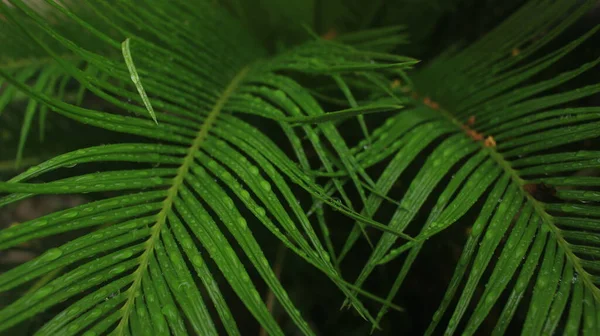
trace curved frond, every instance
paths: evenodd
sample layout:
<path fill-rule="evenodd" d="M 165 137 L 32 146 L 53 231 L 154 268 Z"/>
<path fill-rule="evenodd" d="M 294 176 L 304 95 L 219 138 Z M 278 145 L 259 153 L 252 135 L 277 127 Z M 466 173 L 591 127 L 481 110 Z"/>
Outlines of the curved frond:
<path fill-rule="evenodd" d="M 221 327 L 231 336 L 241 333 L 223 296 L 223 284 L 214 279 L 218 271 L 247 309 L 270 335 L 284 334 L 257 291 L 259 285 L 267 285 L 302 334 L 314 334 L 282 286 L 253 232 L 260 224 L 288 248 L 329 277 L 367 320 L 375 321 L 340 276 L 291 187 L 297 184 L 313 197 L 366 224 L 411 239 L 355 212 L 352 203 L 341 204 L 326 194 L 305 171 L 312 169 L 298 130 L 302 131 L 324 167 L 333 173 L 329 145 L 342 161 L 363 200 L 367 198 L 362 180 L 370 180 L 332 123 L 367 112 L 395 111 L 399 103 L 348 104 L 351 109 L 327 115 L 315 97 L 294 78 L 295 73 L 319 78 L 356 77 L 359 72 L 383 74 L 402 71 L 416 62 L 408 58 L 360 50 L 347 45 L 317 39 L 272 58 L 226 11 L 209 1 L 168 1 L 60 3 L 48 0 L 51 9 L 69 23 L 70 31 L 85 30 L 89 40 L 80 44 L 69 31 L 62 31 L 20 0 L 14 0 L 14 8 L 2 5 L 3 13 L 15 29 L 55 60 L 60 69 L 97 97 L 126 114 L 100 111 L 78 106 L 24 83 L 8 71 L 0 68 L 0 76 L 40 104 L 65 117 L 106 130 L 134 135 L 139 141 L 83 148 L 46 161 L 5 182 L 0 182 L 1 206 L 39 194 L 96 193 L 110 196 L 0 231 L 0 245 L 4 250 L 30 240 L 78 230 L 84 234 L 0 275 L 0 289 L 6 292 L 58 270 L 54 276 L 42 278 L 42 284 L 0 311 L 0 329 L 4 330 L 70 298 L 74 302 L 37 331 L 39 335 L 88 333 L 93 334 L 218 334 Z M 111 162 L 132 164 L 136 169 L 87 172 L 66 178 L 54 178 L 49 173 L 69 166 Z M 303 170 L 264 132 L 281 132 L 293 147 Z M 244 118 L 253 115 L 277 128 L 265 130 Z M 86 64 L 84 69 L 61 57 L 64 49 Z M 96 20 L 84 19 L 92 12 Z M 348 84 L 346 91 L 357 89 Z"/>
<path fill-rule="evenodd" d="M 25 0 L 0 1 L 0 40 L 10 47 L 0 53 L 0 139 L 9 150 L 0 152 L 0 208 L 40 195 L 86 194 L 89 202 L 0 230 L 0 250 L 13 249 L 39 239 L 58 241 L 39 255 L 0 274 L 0 292 L 23 294 L 0 309 L 0 330 L 5 331 L 52 311 L 35 334 L 85 335 L 240 334 L 244 331 L 237 314 L 241 307 L 269 335 L 288 333 L 269 302 L 275 299 L 292 327 L 306 336 L 315 334 L 293 296 L 289 295 L 266 246 L 275 241 L 332 282 L 353 309 L 376 329 L 390 308 L 401 310 L 392 303 L 432 240 L 459 228 L 465 242 L 453 273 L 425 334 L 478 334 L 491 323 L 494 335 L 505 334 L 518 324 L 524 335 L 563 333 L 596 335 L 600 324 L 600 228 L 600 152 L 594 142 L 600 138 L 600 107 L 586 105 L 584 99 L 600 93 L 600 84 L 580 79 L 598 69 L 599 55 L 576 66 L 565 60 L 598 33 L 599 25 L 564 44 L 557 38 L 593 7 L 597 1 L 529 0 L 488 34 L 470 45 L 456 44 L 414 71 L 415 59 L 388 53 L 407 43 L 407 31 L 421 41 L 430 36 L 444 13 L 472 2 L 431 0 L 402 4 L 403 17 L 387 10 L 402 6 L 381 1 L 311 2 L 178 0 L 92 1 L 79 2 L 47 0 L 35 7 Z M 80 133 L 63 135 L 72 145 L 29 158 L 25 146 L 37 120 L 42 139 L 48 126 L 65 119 L 110 135 L 99 140 L 86 133 L 86 144 L 73 147 Z M 364 289 L 380 266 L 388 270 L 398 264 L 391 288 L 383 288 L 384 300 Z M 30 168 L 7 180 L 7 168 L 20 163 Z M 388 22 L 392 16 L 404 26 L 374 27 L 373 18 Z M 377 301 L 377 315 L 358 295 Z M 344 215 L 334 222 L 326 215 L 329 208 Z M 508 12 L 517 1 L 508 1 L 495 9 Z M 347 270 L 357 277 L 352 285 L 341 276 Z M 371 246 L 366 255 L 357 247 L 362 239 Z M 418 52 L 432 49 L 425 44 L 409 49 Z M 346 33 L 348 27 L 372 28 Z M 15 115 L 13 108 L 21 103 L 23 112 Z M 366 264 L 355 267 L 364 254 Z"/>
<path fill-rule="evenodd" d="M 570 332 L 582 329 L 593 334 L 597 324 L 600 295 L 595 258 L 597 220 L 597 178 L 578 174 L 582 169 L 600 169 L 598 151 L 573 151 L 574 145 L 600 137 L 598 107 L 564 108 L 567 104 L 600 92 L 600 86 L 595 84 L 573 90 L 561 89 L 561 85 L 587 71 L 597 68 L 600 58 L 547 80 L 532 80 L 598 31 L 596 27 L 568 45 L 535 59 L 537 52 L 594 5 L 593 0 L 578 4 L 568 1 L 529 1 L 528 3 L 484 38 L 463 50 L 449 52 L 434 60 L 413 76 L 413 83 L 402 88 L 395 94 L 412 96 L 412 106 L 392 117 L 371 135 L 371 150 L 360 153 L 357 145 L 356 158 L 365 168 L 388 158 L 362 213 L 365 217 L 376 215 L 395 183 L 401 180 L 410 164 L 419 156 L 427 157 L 394 208 L 388 227 L 401 232 L 413 232 L 414 241 L 397 242 L 397 238 L 383 233 L 354 285 L 361 287 L 377 265 L 402 257 L 402 266 L 387 298 L 390 303 L 398 292 L 417 257 L 430 238 L 458 222 L 471 221 L 465 214 L 478 213 L 469 226 L 470 233 L 450 284 L 427 332 L 432 334 L 446 313 L 452 313 L 444 334 L 455 334 L 461 325 L 465 334 L 475 334 L 493 306 L 505 304 L 494 333 L 502 335 L 513 318 L 527 287 L 532 286 L 533 292 L 523 331 L 524 335 L 551 334 L 560 325 Z M 361 235 L 358 224 L 348 238 L 339 258 L 344 258 Z M 485 284 L 484 294 L 476 296 L 476 289 Z M 418 213 L 427 216 L 425 222 L 416 221 Z M 387 310 L 383 306 L 378 315 L 378 322 Z M 424 209 L 427 201 L 435 203 L 432 208 Z M 507 302 L 502 300 L 503 293 L 509 296 Z M 447 312 L 455 301 L 454 311 Z"/>

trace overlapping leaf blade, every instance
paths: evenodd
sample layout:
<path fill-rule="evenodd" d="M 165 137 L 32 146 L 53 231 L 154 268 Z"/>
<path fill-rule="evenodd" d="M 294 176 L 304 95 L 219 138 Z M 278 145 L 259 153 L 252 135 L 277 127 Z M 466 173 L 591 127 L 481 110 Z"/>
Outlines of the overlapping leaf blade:
<path fill-rule="evenodd" d="M 360 287 L 377 265 L 402 256 L 403 266 L 388 296 L 389 301 L 393 300 L 427 240 L 458 221 L 474 208 L 478 211 L 470 236 L 445 297 L 428 331 L 433 333 L 452 302 L 458 295 L 458 303 L 446 328 L 446 334 L 454 334 L 471 313 L 464 333 L 475 334 L 493 305 L 499 304 L 500 294 L 513 291 L 495 332 L 502 334 L 511 320 L 527 285 L 536 278 L 532 300 L 523 330 L 523 334 L 539 334 L 565 323 L 577 329 L 581 317 L 591 332 L 597 323 L 597 304 L 600 298 L 596 282 L 596 264 L 593 260 L 597 217 L 597 192 L 583 186 L 597 186 L 596 178 L 574 175 L 579 169 L 598 169 L 598 157 L 594 151 L 573 152 L 567 145 L 600 137 L 595 107 L 566 109 L 561 105 L 598 93 L 600 86 L 593 84 L 576 90 L 547 94 L 582 73 L 597 68 L 598 59 L 552 78 L 531 84 L 528 80 L 564 56 L 598 31 L 596 27 L 570 44 L 538 60 L 530 57 L 593 6 L 593 1 L 577 4 L 567 1 L 530 1 L 486 37 L 461 51 L 452 51 L 436 59 L 413 76 L 414 86 L 403 87 L 397 95 L 412 91 L 415 107 L 406 109 L 372 134 L 372 142 L 386 140 L 396 148 L 395 154 L 375 183 L 378 187 L 368 203 L 376 206 L 362 214 L 371 217 L 383 200 L 378 194 L 387 194 L 394 183 L 402 178 L 403 168 L 420 155 L 428 158 L 401 198 L 389 223 L 394 230 L 405 231 L 412 224 L 420 230 L 414 241 L 402 242 L 394 249 L 397 238 L 383 233 L 356 283 Z M 436 200 L 426 222 L 418 223 L 413 221 L 428 199 Z M 367 152 L 355 155 L 364 166 L 390 156 Z M 419 117 L 421 122 L 391 133 L 396 120 L 408 120 Z M 359 236 L 356 228 L 348 239 L 342 253 L 343 258 Z M 510 238 L 498 262 L 490 257 L 502 251 L 500 240 L 505 236 Z M 554 198 L 538 200 L 538 193 L 555 189 Z M 483 298 L 474 297 L 473 291 L 487 282 Z M 440 181 L 449 181 L 440 194 L 433 194 Z M 431 152 L 423 152 L 437 138 L 439 142 Z M 581 308 L 566 317 L 568 305 Z M 522 270 L 514 288 L 509 282 L 517 276 L 519 266 Z M 486 269 L 493 272 L 489 279 L 482 278 Z M 431 117 L 422 117 L 421 109 L 429 110 Z M 548 30 L 544 36 L 536 36 L 541 29 Z M 457 290 L 465 278 L 463 292 Z M 516 258 L 513 249 L 520 245 Z M 561 222 L 576 226 L 563 227 Z M 530 22 L 533 12 L 537 18 Z M 386 311 L 383 307 L 378 318 Z"/>
<path fill-rule="evenodd" d="M 352 205 L 339 205 L 257 128 L 239 117 L 238 112 L 267 111 L 262 116 L 279 122 L 300 155 L 305 151 L 290 123 L 321 121 L 316 127 L 347 165 L 359 191 L 365 195 L 358 177 L 369 178 L 348 154 L 349 148 L 328 120 L 352 117 L 363 111 L 374 110 L 382 104 L 327 116 L 313 96 L 287 73 L 304 73 L 314 76 L 351 75 L 358 71 L 398 71 L 414 65 L 413 59 L 361 51 L 336 43 L 317 40 L 273 58 L 265 58 L 267 52 L 229 15 L 209 1 L 90 2 L 83 4 L 61 4 L 48 0 L 49 9 L 69 23 L 64 29 L 50 24 L 44 16 L 17 0 L 13 8 L 2 5 L 3 12 L 16 30 L 55 61 L 67 75 L 79 81 L 85 89 L 116 108 L 127 111 L 134 115 L 115 114 L 79 107 L 32 88 L 2 69 L 0 73 L 10 84 L 27 93 L 38 103 L 63 116 L 108 130 L 138 136 L 143 142 L 91 147 L 68 153 L 36 166 L 0 186 L 3 205 L 39 194 L 70 193 L 126 192 L 124 196 L 110 197 L 0 231 L 4 249 L 31 239 L 86 228 L 93 231 L 1 275 L 4 291 L 25 284 L 57 268 L 65 269 L 60 276 L 0 311 L 1 328 L 7 328 L 67 299 L 78 299 L 40 330 L 40 334 L 81 332 L 118 334 L 171 333 L 217 334 L 221 324 L 229 335 L 240 334 L 212 274 L 218 269 L 249 311 L 271 335 L 283 334 L 257 291 L 255 281 L 264 281 L 303 334 L 313 333 L 284 291 L 252 233 L 251 223 L 260 223 L 302 258 L 326 274 L 347 295 L 361 315 L 374 321 L 331 264 L 330 258 L 288 184 L 294 181 L 315 197 L 368 224 L 384 226 L 354 213 Z M 96 162 L 114 162 L 161 166 L 123 171 L 113 170 L 34 184 L 56 169 Z M 324 165 L 328 165 L 329 156 L 321 149 L 324 142 L 311 126 L 303 126 Z M 86 63 L 83 69 L 60 57 L 66 52 Z M 245 260 L 260 273 L 254 280 L 244 268 Z M 83 29 L 90 39 L 80 44 L 74 30 Z M 209 254 L 216 269 L 205 262 L 201 252 Z M 209 312 L 208 306 L 215 306 L 220 323 Z M 122 41 L 126 41 L 126 60 L 120 54 Z M 202 283 L 208 295 L 196 288 Z M 248 209 L 251 217 L 241 215 Z M 387 105 L 386 111 L 399 106 Z"/>

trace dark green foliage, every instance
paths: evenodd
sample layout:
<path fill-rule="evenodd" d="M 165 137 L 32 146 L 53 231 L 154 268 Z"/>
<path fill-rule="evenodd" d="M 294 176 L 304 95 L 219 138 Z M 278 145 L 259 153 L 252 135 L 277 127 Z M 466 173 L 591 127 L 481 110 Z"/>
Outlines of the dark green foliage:
<path fill-rule="evenodd" d="M 67 2 L 10 0 L 12 5 L 2 4 L 0 77 L 5 85 L 0 93 L 0 177 L 0 208 L 41 195 L 85 194 L 89 202 L 0 230 L 0 250 L 13 250 L 35 241 L 48 247 L 33 259 L 0 273 L 0 292 L 10 294 L 0 302 L 0 330 L 13 333 L 76 335 L 247 334 L 263 330 L 270 335 L 389 332 L 390 320 L 407 327 L 392 332 L 463 334 L 521 332 L 526 335 L 559 333 L 595 335 L 600 331 L 600 265 L 597 261 L 600 224 L 600 149 L 592 143 L 600 138 L 600 110 L 583 100 L 600 92 L 597 79 L 578 81 L 583 75 L 598 70 L 600 55 L 575 63 L 565 61 L 596 34 L 596 26 L 565 42 L 557 38 L 593 8 L 594 1 L 547 0 L 509 1 L 494 9 L 506 18 L 482 38 L 461 31 L 435 32 L 453 17 L 494 7 L 489 2 L 455 1 L 280 1 L 140 0 Z M 427 281 L 446 287 L 432 300 L 438 309 L 421 318 L 428 325 L 410 326 L 414 306 L 401 295 L 415 274 L 423 276 L 419 260 L 429 260 L 437 268 L 452 261 L 441 276 L 425 275 Z M 331 315 L 342 304 L 351 309 L 362 327 L 343 329 L 348 320 L 337 317 L 333 329 L 322 322 L 315 329 L 315 301 L 328 309 L 320 314 Z M 460 251 L 453 261 L 435 245 L 446 239 Z M 491 27 L 492 20 L 474 20 L 464 27 Z M 424 63 L 397 53 L 429 58 Z M 29 169 L 9 173 L 13 163 Z M 312 289 L 310 277 L 322 277 Z"/>

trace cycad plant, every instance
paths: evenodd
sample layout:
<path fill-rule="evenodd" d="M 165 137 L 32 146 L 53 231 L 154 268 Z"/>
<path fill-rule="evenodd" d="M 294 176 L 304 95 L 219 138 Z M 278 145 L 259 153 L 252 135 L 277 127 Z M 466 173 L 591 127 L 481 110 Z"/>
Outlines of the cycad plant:
<path fill-rule="evenodd" d="M 600 206 L 600 153 L 596 142 L 600 136 L 600 110 L 584 100 L 600 91 L 594 75 L 600 56 L 570 58 L 596 34 L 597 26 L 566 41 L 560 36 L 594 7 L 596 1 L 548 0 L 513 1 L 517 9 L 483 37 L 450 44 L 437 56 L 429 58 L 434 28 L 442 15 L 461 15 L 449 9 L 468 8 L 471 1 L 347 1 L 224 1 L 200 0 L 38 1 L 12 0 L 1 3 L 0 100 L 0 175 L 0 208 L 43 195 L 82 194 L 87 202 L 0 230 L 0 249 L 7 251 L 42 246 L 34 258 L 16 265 L 3 265 L 0 277 L 0 330 L 8 334 L 65 335 L 146 335 L 333 334 L 347 334 L 340 319 L 334 327 L 318 324 L 306 301 L 326 300 L 322 287 L 340 294 L 320 313 L 324 319 L 339 315 L 338 308 L 358 321 L 354 334 L 399 332 L 424 334 L 600 334 Z M 444 287 L 423 329 L 393 324 L 419 314 L 401 295 L 420 258 L 439 243 L 439 237 L 460 244 L 456 260 L 437 254 L 432 263 L 453 263 L 440 282 Z M 391 18 L 386 11 L 436 12 L 417 21 L 409 14 Z M 419 33 L 419 46 L 410 43 L 411 34 Z M 294 289 L 308 295 L 289 295 Z M 418 300 L 432 297 L 417 293 Z"/>

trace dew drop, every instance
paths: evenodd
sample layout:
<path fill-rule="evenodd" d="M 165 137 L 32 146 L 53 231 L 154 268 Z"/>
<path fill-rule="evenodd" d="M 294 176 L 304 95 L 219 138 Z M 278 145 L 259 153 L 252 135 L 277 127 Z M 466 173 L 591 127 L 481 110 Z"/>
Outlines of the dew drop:
<path fill-rule="evenodd" d="M 66 313 L 69 317 L 70 316 L 76 315 L 81 312 L 81 309 L 77 307 L 74 307 L 66 311 Z"/>
<path fill-rule="evenodd" d="M 78 292 L 80 290 L 79 286 L 71 286 L 73 287 L 69 287 L 66 291 L 66 293 L 71 294 Z"/>
<path fill-rule="evenodd" d="M 93 296 L 94 301 L 95 300 L 100 300 L 101 298 L 105 298 L 107 294 L 107 292 L 106 290 L 102 290 L 98 292 Z"/>
<path fill-rule="evenodd" d="M 195 266 L 200 267 L 203 265 L 203 261 L 201 257 L 199 256 L 193 256 L 191 259 L 192 262 Z"/>
<path fill-rule="evenodd" d="M 269 191 L 271 191 L 271 185 L 266 181 L 264 180 L 260 182 L 261 186 L 264 190 L 268 192 Z"/>
<path fill-rule="evenodd" d="M 121 273 L 125 271 L 125 267 L 123 266 L 116 266 L 118 267 L 113 267 L 108 273 L 112 275 Z"/>
<path fill-rule="evenodd" d="M 110 293 L 105 299 L 105 301 L 113 298 L 120 294 L 120 290 L 118 290 L 118 291 Z"/>
<path fill-rule="evenodd" d="M 242 217 L 238 217 L 237 222 L 238 220 L 238 223 L 242 229 L 246 229 L 247 228 L 247 224 L 246 220 Z"/>
<path fill-rule="evenodd" d="M 245 199 L 249 199 L 250 197 L 250 195 L 248 191 L 246 190 L 242 190 L 240 193 L 241 197 Z"/>
<path fill-rule="evenodd" d="M 232 176 L 228 171 L 224 171 L 221 175 L 222 179 L 228 181 L 226 180 L 231 180 Z"/>
<path fill-rule="evenodd" d="M 191 239 L 186 238 L 181 241 L 182 246 L 187 249 L 191 249 L 193 245 L 193 241 L 192 243 Z"/>
<path fill-rule="evenodd" d="M 164 315 L 171 319 L 175 319 L 177 314 L 174 306 L 170 304 L 166 304 L 161 310 Z"/>
<path fill-rule="evenodd" d="M 187 290 L 190 286 L 191 285 L 187 282 L 182 282 L 178 285 L 177 290 L 180 291 L 183 289 L 183 290 Z"/>
<path fill-rule="evenodd" d="M 130 258 L 133 254 L 133 252 L 131 251 L 126 251 L 121 253 L 120 253 L 114 256 L 114 259 L 125 259 Z"/>
<path fill-rule="evenodd" d="M 75 211 L 71 212 L 67 212 L 60 216 L 59 218 L 62 219 L 68 219 L 76 217 L 80 214 L 79 213 Z"/>
<path fill-rule="evenodd" d="M 258 207 L 257 206 L 256 211 L 259 216 L 265 216 L 266 214 L 266 210 L 262 207 Z"/>
<path fill-rule="evenodd" d="M 229 208 L 229 209 L 233 209 L 234 207 L 234 202 L 230 197 L 226 197 L 225 196 L 224 201 Z"/>
<path fill-rule="evenodd" d="M 571 280 L 572 284 L 575 284 L 578 280 L 578 273 L 574 273 L 572 278 Z"/>
<path fill-rule="evenodd" d="M 230 259 L 233 260 L 237 259 L 237 255 L 236 255 L 234 250 L 230 247 L 227 248 L 227 252 L 228 254 Z"/>
<path fill-rule="evenodd" d="M 38 227 L 44 226 L 48 224 L 48 221 L 43 219 L 39 219 L 41 220 L 37 220 L 33 226 Z"/>
<path fill-rule="evenodd" d="M 134 222 L 130 222 L 132 223 L 121 225 L 120 225 L 119 229 L 126 231 L 130 230 L 135 228 L 138 224 Z"/>
<path fill-rule="evenodd" d="M 258 301 L 262 301 L 262 298 L 258 292 L 259 291 L 253 290 L 253 294 L 256 300 Z"/>
<path fill-rule="evenodd" d="M 60 257 L 63 253 L 59 248 L 52 248 L 48 250 L 41 256 L 42 261 L 43 260 L 46 261 L 50 261 L 55 260 Z"/>
<path fill-rule="evenodd" d="M 259 173 L 259 169 L 255 166 L 251 166 L 253 167 L 250 167 L 249 171 L 250 169 L 250 172 L 254 175 L 258 175 Z"/>
<path fill-rule="evenodd" d="M 286 92 L 284 92 L 280 90 L 276 90 L 274 93 L 276 97 L 282 99 L 286 99 L 287 97 L 285 93 Z"/>
<path fill-rule="evenodd" d="M 102 314 L 102 311 L 99 309 L 95 309 L 93 310 L 89 313 L 89 317 L 93 319 L 97 318 L 98 317 Z"/>
<path fill-rule="evenodd" d="M 33 298 L 38 299 L 42 298 L 46 296 L 51 293 L 54 289 L 54 287 L 52 286 L 44 286 L 35 292 L 35 294 L 33 294 Z"/>

